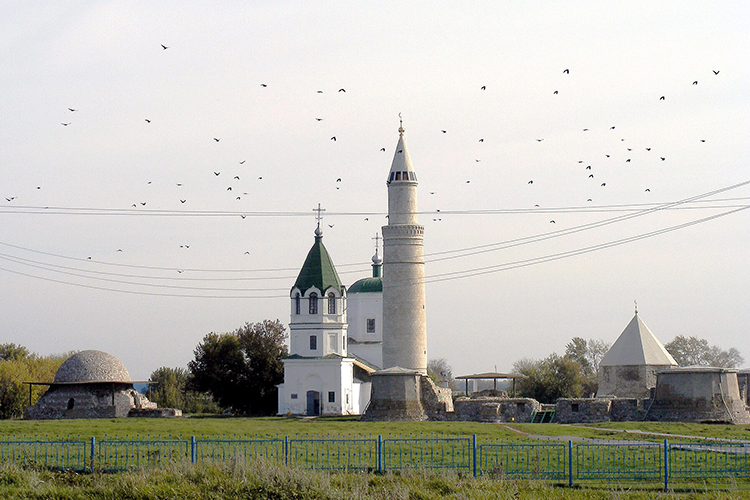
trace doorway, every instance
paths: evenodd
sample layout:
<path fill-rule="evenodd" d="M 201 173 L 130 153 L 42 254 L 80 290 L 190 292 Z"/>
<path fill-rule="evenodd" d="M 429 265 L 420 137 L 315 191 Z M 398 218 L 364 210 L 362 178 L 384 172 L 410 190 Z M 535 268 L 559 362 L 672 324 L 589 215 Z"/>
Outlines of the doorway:
<path fill-rule="evenodd" d="M 320 415 L 320 393 L 316 391 L 310 391 L 306 392 L 307 398 L 307 416 L 316 416 Z"/>

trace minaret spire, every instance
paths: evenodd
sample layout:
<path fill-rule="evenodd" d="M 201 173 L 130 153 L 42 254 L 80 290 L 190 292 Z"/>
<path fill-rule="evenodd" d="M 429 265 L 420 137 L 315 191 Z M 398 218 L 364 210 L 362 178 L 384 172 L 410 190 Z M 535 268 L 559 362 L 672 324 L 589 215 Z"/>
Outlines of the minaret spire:
<path fill-rule="evenodd" d="M 401 137 L 402 137 L 405 130 L 403 127 L 403 122 L 400 111 L 398 115 L 399 117 L 400 125 L 398 130 L 400 138 Z"/>

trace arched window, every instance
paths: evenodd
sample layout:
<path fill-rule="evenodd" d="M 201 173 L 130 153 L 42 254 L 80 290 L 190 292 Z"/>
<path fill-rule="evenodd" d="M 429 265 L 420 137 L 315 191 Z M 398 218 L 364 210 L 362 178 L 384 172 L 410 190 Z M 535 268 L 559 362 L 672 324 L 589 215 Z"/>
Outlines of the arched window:
<path fill-rule="evenodd" d="M 295 314 L 299 315 L 301 311 L 301 301 L 300 294 L 298 293 L 296 293 L 295 298 Z"/>
<path fill-rule="evenodd" d="M 67 408 L 69 410 L 74 408 L 75 403 L 74 398 L 70 398 L 68 401 Z"/>
<path fill-rule="evenodd" d="M 309 295 L 309 314 L 318 314 L 318 295 L 314 292 Z"/>
<path fill-rule="evenodd" d="M 336 297 L 334 293 L 330 292 L 328 295 L 328 314 L 336 314 Z"/>

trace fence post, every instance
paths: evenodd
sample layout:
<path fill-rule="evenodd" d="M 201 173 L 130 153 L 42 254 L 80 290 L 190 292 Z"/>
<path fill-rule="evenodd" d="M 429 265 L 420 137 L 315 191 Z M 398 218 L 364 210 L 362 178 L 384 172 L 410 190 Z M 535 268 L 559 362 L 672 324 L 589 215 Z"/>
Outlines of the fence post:
<path fill-rule="evenodd" d="M 95 467 L 95 448 L 96 442 L 95 437 L 91 437 L 90 444 L 91 449 L 90 452 L 90 470 L 93 474 Z"/>
<path fill-rule="evenodd" d="M 191 463 L 195 464 L 197 460 L 196 440 L 195 436 L 191 436 Z"/>
<path fill-rule="evenodd" d="M 472 438 L 473 458 L 473 475 L 476 479 L 477 475 L 477 438 L 476 434 L 473 434 Z"/>
<path fill-rule="evenodd" d="M 289 444 L 289 439 L 288 434 L 286 437 L 285 435 L 284 446 L 284 463 L 286 467 L 288 464 Z"/>
<path fill-rule="evenodd" d="M 664 487 L 665 491 L 669 489 L 669 447 L 667 439 L 664 439 L 664 454 L 663 452 L 664 458 Z"/>
<path fill-rule="evenodd" d="M 573 451 L 572 440 L 569 440 L 568 445 L 568 486 L 571 487 L 573 486 Z"/>
<path fill-rule="evenodd" d="M 377 444 L 377 469 L 379 473 L 383 473 L 383 444 L 382 435 L 378 435 Z"/>

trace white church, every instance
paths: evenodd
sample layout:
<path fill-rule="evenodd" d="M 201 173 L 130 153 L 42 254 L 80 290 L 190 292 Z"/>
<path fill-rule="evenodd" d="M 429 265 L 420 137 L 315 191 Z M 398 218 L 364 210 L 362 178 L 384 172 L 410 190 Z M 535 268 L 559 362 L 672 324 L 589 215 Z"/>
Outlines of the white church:
<path fill-rule="evenodd" d="M 386 183 L 388 187 L 389 223 L 383 228 L 384 260 L 378 255 L 377 235 L 375 254 L 372 259 L 372 275 L 357 281 L 347 288 L 342 284 L 330 255 L 324 245 L 320 222 L 320 206 L 313 244 L 290 292 L 290 354 L 284 361 L 284 382 L 278 385 L 278 414 L 283 415 L 361 415 L 370 403 L 373 373 L 396 367 L 426 374 L 426 339 L 424 309 L 423 262 L 422 251 L 422 226 L 417 225 L 416 177 L 403 136 L 404 129 L 400 126 L 398 144 Z M 391 287 L 387 291 L 385 304 L 383 298 L 383 264 Z M 384 308 L 390 312 L 384 316 Z M 384 346 L 384 332 L 387 338 Z"/>

